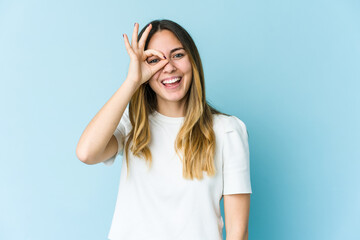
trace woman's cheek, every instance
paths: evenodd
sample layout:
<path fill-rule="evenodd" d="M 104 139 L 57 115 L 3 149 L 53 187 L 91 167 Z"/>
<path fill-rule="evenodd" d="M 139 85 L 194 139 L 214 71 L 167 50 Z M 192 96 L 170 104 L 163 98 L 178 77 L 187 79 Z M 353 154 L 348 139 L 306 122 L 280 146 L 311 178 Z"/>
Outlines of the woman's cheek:
<path fill-rule="evenodd" d="M 160 72 L 160 70 L 154 74 L 154 75 L 149 79 L 154 81 L 159 78 Z"/>

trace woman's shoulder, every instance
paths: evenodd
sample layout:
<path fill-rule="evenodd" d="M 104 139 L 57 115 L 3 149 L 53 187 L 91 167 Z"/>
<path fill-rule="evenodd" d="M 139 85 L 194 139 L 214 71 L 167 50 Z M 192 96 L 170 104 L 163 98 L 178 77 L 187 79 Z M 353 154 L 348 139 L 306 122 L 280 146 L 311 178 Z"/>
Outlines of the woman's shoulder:
<path fill-rule="evenodd" d="M 223 133 L 235 131 L 239 131 L 243 133 L 246 133 L 246 126 L 244 122 L 236 116 L 223 113 L 219 113 L 217 114 L 213 114 L 214 129 L 215 131 L 219 131 Z"/>
<path fill-rule="evenodd" d="M 127 129 L 132 127 L 131 122 L 129 116 L 129 107 L 127 106 L 123 113 L 123 114 L 117 127 L 118 128 L 126 127 L 125 128 Z"/>

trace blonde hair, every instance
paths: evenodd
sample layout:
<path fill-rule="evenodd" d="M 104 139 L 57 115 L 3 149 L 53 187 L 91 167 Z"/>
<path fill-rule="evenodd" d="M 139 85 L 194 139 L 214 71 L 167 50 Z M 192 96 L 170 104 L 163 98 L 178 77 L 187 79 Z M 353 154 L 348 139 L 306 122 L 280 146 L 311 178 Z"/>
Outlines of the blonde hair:
<path fill-rule="evenodd" d="M 185 116 L 184 121 L 177 135 L 174 145 L 176 153 L 182 161 L 183 167 L 183 177 L 186 179 L 203 179 L 203 171 L 207 172 L 207 176 L 214 176 L 216 172 L 214 161 L 216 143 L 215 134 L 213 128 L 213 114 L 223 114 L 214 108 L 206 101 L 205 92 L 204 75 L 201 60 L 199 54 L 195 45 L 189 34 L 179 25 L 169 20 L 156 20 L 151 22 L 153 26 L 145 45 L 145 49 L 152 35 L 156 32 L 165 29 L 172 31 L 182 44 L 189 57 L 192 67 L 192 81 L 189 89 L 186 95 L 185 112 Z M 130 148 L 133 155 L 139 157 L 144 157 L 150 169 L 152 165 L 152 157 L 151 152 L 148 146 L 150 142 L 151 136 L 148 115 L 156 111 L 157 103 L 156 93 L 151 88 L 149 84 L 142 84 L 132 97 L 129 104 L 129 118 L 132 125 L 132 129 L 127 136 L 128 138 L 125 144 L 125 155 L 127 166 L 127 176 L 129 176 L 129 163 L 128 152 Z M 139 40 L 144 30 L 144 28 L 139 35 Z"/>

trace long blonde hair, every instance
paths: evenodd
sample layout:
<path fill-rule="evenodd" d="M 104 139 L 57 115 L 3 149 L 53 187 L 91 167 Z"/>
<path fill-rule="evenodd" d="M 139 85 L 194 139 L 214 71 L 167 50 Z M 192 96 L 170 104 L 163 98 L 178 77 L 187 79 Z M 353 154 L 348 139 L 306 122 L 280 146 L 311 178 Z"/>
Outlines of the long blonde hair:
<path fill-rule="evenodd" d="M 186 30 L 176 23 L 169 20 L 155 20 L 151 22 L 152 28 L 148 36 L 145 46 L 145 50 L 153 34 L 164 29 L 170 30 L 179 39 L 188 55 L 192 66 L 192 82 L 186 95 L 185 112 L 184 122 L 177 135 L 174 146 L 176 152 L 183 164 L 183 177 L 186 179 L 203 179 L 203 171 L 207 172 L 207 176 L 214 176 L 216 172 L 214 161 L 216 143 L 215 134 L 213 130 L 213 118 L 212 114 L 223 114 L 210 105 L 206 100 L 205 93 L 204 75 L 201 60 L 196 46 L 191 37 Z M 150 142 L 151 136 L 148 115 L 154 112 L 157 108 L 157 101 L 156 94 L 151 88 L 149 84 L 142 84 L 132 97 L 129 104 L 129 117 L 132 127 L 125 145 L 125 156 L 127 164 L 127 174 L 129 177 L 129 163 L 128 154 L 129 148 L 134 156 L 140 157 L 144 157 L 151 169 L 152 161 L 152 157 L 151 152 L 148 146 Z M 139 34 L 139 40 L 145 29 L 144 27 Z"/>

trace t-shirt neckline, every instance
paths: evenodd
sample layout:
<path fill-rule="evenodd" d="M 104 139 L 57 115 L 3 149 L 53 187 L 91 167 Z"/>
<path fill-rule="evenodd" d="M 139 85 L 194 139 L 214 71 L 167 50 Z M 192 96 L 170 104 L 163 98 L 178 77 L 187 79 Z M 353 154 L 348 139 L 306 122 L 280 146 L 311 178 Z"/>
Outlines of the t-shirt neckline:
<path fill-rule="evenodd" d="M 172 117 L 166 116 L 162 114 L 155 110 L 154 109 L 153 116 L 154 118 L 160 121 L 166 122 L 169 123 L 179 123 L 183 122 L 183 121 L 185 117 Z"/>

